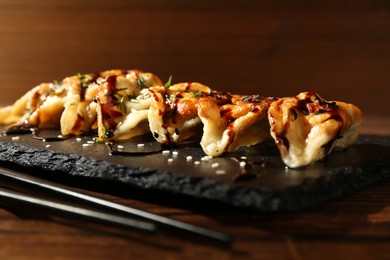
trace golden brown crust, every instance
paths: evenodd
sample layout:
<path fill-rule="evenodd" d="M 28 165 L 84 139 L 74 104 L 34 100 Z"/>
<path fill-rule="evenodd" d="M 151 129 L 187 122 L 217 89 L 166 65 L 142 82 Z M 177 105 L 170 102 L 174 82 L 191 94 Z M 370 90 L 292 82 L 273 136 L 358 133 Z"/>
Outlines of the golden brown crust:
<path fill-rule="evenodd" d="M 97 114 L 98 134 L 99 140 L 121 140 L 130 138 L 147 133 L 148 129 L 147 124 L 143 124 L 143 121 L 147 120 L 147 113 L 144 111 L 140 112 L 140 110 L 148 110 L 151 102 L 144 102 L 148 97 L 140 97 L 143 90 L 146 90 L 150 87 L 162 84 L 159 78 L 150 73 L 144 73 L 138 70 L 131 70 L 129 71 L 122 71 L 107 75 L 99 84 L 97 96 L 95 98 L 97 105 Z M 125 122 L 128 120 L 134 121 L 133 123 Z"/>
<path fill-rule="evenodd" d="M 64 111 L 62 114 L 60 122 L 61 124 L 61 131 L 64 136 L 71 135 L 81 135 L 87 133 L 96 120 L 96 108 L 92 98 L 86 95 L 87 90 L 89 83 L 92 83 L 92 81 L 95 76 L 91 74 L 86 75 L 80 75 L 76 76 L 68 77 L 63 80 L 63 84 L 67 89 L 67 95 L 64 106 Z"/>
<path fill-rule="evenodd" d="M 358 127 L 360 126 L 362 115 L 361 111 L 354 105 L 335 101 L 330 102 L 323 99 L 316 93 L 308 92 L 304 92 L 295 97 L 282 98 L 271 104 L 268 114 L 271 128 L 271 134 L 275 141 L 281 153 L 282 158 L 285 164 L 292 168 L 305 166 L 328 155 L 335 148 L 345 148 L 357 140 L 358 132 Z"/>
<path fill-rule="evenodd" d="M 36 126 L 43 126 L 58 127 L 60 118 L 63 110 L 64 98 L 66 94 L 66 90 L 62 88 L 62 86 L 56 83 L 42 83 L 28 92 L 11 106 L 1 110 L 5 112 L 0 112 L 0 124 L 20 124 Z M 5 113 L 8 109 L 11 113 Z"/>
<path fill-rule="evenodd" d="M 138 124 L 130 124 L 125 121 L 130 113 L 135 112 L 129 119 L 140 122 L 147 119 L 147 113 L 137 113 L 142 109 L 148 109 L 149 103 L 142 100 L 137 100 L 137 104 L 129 104 L 132 99 L 137 99 L 142 90 L 154 85 L 162 85 L 161 80 L 153 74 L 135 70 L 108 70 L 94 74 L 79 74 L 65 78 L 62 82 L 43 83 L 31 90 L 11 106 L 0 109 L 0 124 L 19 126 L 27 125 L 40 128 L 50 126 L 60 127 L 62 135 L 81 135 L 94 128 L 98 128 L 99 138 L 105 140 L 127 138 L 147 132 L 148 127 L 143 124 L 142 131 L 137 128 Z M 137 129 L 129 129 L 132 127 Z"/>
<path fill-rule="evenodd" d="M 93 129 L 98 129 L 98 139 L 103 141 L 128 139 L 151 132 L 159 143 L 176 143 L 189 138 L 199 133 L 203 123 L 203 132 L 200 144 L 207 155 L 216 156 L 243 147 L 257 144 L 272 136 L 276 143 L 285 164 L 290 167 L 301 167 L 323 158 L 337 148 L 346 148 L 356 141 L 363 114 L 356 106 L 342 102 L 326 101 L 317 94 L 310 92 L 303 92 L 296 96 L 278 99 L 261 97 L 257 95 L 246 96 L 214 91 L 201 83 L 189 82 L 165 86 L 157 76 L 137 70 L 108 70 L 94 74 L 80 74 L 66 78 L 60 82 L 42 83 L 28 92 L 11 106 L 0 109 L 0 124 L 20 126 L 44 127 L 51 126 L 60 127 L 63 135 L 81 135 Z"/>
<path fill-rule="evenodd" d="M 199 100 L 198 110 L 198 114 L 204 125 L 203 134 L 201 142 L 201 146 L 207 155 L 218 156 L 226 152 L 232 151 L 240 147 L 254 145 L 263 141 L 269 137 L 269 128 L 267 120 L 267 111 L 272 99 L 268 98 L 263 98 L 257 95 L 248 96 L 232 95 L 228 93 L 217 92 L 213 91 L 209 96 L 203 97 Z"/>
<path fill-rule="evenodd" d="M 168 88 L 162 86 L 150 88 L 150 95 L 153 97 L 151 106 L 148 115 L 150 130 L 157 141 L 161 143 L 175 143 L 189 138 L 197 133 L 198 129 L 197 127 L 201 122 L 197 114 L 197 104 L 200 96 L 206 95 L 211 91 L 210 88 L 202 84 L 194 82 L 174 84 Z"/>

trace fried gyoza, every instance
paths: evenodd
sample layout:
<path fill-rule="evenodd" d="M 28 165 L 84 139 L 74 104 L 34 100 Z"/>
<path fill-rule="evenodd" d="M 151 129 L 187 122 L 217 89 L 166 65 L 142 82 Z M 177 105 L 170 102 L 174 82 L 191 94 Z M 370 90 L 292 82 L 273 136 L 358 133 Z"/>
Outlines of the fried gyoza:
<path fill-rule="evenodd" d="M 150 130 L 153 134 L 156 140 L 161 143 L 168 143 L 172 144 L 188 138 L 199 132 L 197 126 L 200 126 L 201 121 L 197 113 L 197 103 L 200 97 L 207 94 L 211 91 L 209 87 L 195 82 L 189 83 L 181 83 L 166 87 L 162 86 L 150 88 L 150 95 L 153 97 L 148 116 L 150 126 Z"/>
<path fill-rule="evenodd" d="M 67 91 L 60 83 L 54 82 L 56 83 L 43 83 L 35 87 L 29 91 L 14 103 L 13 105 L 6 107 L 0 109 L 0 124 L 5 125 L 15 124 L 20 125 L 43 126 L 59 126 L 60 118 L 64 108 L 65 97 Z"/>
<path fill-rule="evenodd" d="M 112 74 L 107 77 L 101 82 L 99 82 L 99 89 L 95 99 L 97 103 L 97 113 L 98 135 L 100 140 L 121 140 L 144 134 L 149 131 L 148 120 L 148 111 L 151 102 L 151 98 L 148 92 L 148 88 L 152 86 L 162 85 L 161 80 L 151 73 L 142 73 L 138 71 L 130 71 L 123 75 Z"/>
<path fill-rule="evenodd" d="M 321 159 L 331 153 L 333 149 L 338 148 L 343 149 L 355 142 L 358 136 L 358 129 L 361 123 L 362 113 L 356 106 L 342 102 L 330 102 L 323 99 L 316 93 L 308 92 L 304 92 L 295 97 L 289 97 L 280 99 L 271 104 L 269 111 L 269 120 L 271 128 L 271 134 L 274 139 L 280 151 L 283 160 L 286 165 L 293 168 L 304 166 Z"/>
<path fill-rule="evenodd" d="M 84 134 L 97 129 L 99 141 L 124 140 L 151 132 L 158 142 L 174 144 L 198 134 L 202 137 L 200 144 L 207 155 L 218 156 L 245 146 L 254 145 L 272 137 L 275 141 L 285 164 L 292 168 L 304 166 L 328 156 L 335 148 L 346 148 L 356 141 L 363 114 L 356 106 L 342 102 L 326 101 L 316 93 L 304 92 L 296 96 L 277 99 L 252 95 L 246 96 L 214 91 L 202 84 L 194 82 L 182 83 L 171 85 L 170 82 L 164 86 L 158 76 L 136 70 L 108 70 L 101 73 L 78 75 L 65 78 L 61 82 L 43 83 L 29 91 L 12 105 L 0 109 L 0 125 L 24 126 L 41 128 L 46 127 L 59 127 L 64 136 Z"/>
<path fill-rule="evenodd" d="M 267 120 L 267 111 L 270 104 L 273 100 L 272 98 L 263 98 L 257 95 L 248 96 L 236 95 L 213 91 L 210 95 L 200 98 L 198 104 L 198 114 L 204 126 L 203 131 L 203 135 L 200 143 L 205 153 L 212 156 L 218 156 L 226 152 L 232 151 L 240 147 L 254 145 L 262 142 L 269 137 L 269 126 Z"/>
<path fill-rule="evenodd" d="M 63 136 L 84 134 L 92 129 L 98 128 L 98 135 L 101 140 L 114 140 L 126 139 L 148 132 L 147 117 L 147 111 L 150 105 L 150 101 L 146 95 L 148 87 L 162 84 L 159 78 L 150 73 L 146 73 L 136 70 L 109 70 L 94 74 L 79 74 L 66 78 L 60 82 L 48 83 L 43 83 L 28 92 L 11 106 L 0 109 L 0 124 L 7 125 L 14 124 L 14 126 L 28 126 L 41 128 L 46 127 L 60 127 Z"/>

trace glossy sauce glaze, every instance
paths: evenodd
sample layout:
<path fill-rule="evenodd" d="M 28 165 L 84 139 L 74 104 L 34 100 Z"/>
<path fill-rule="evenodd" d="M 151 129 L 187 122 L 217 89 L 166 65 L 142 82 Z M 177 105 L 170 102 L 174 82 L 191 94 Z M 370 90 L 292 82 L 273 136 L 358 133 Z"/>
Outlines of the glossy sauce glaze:
<path fill-rule="evenodd" d="M 343 128 L 343 120 L 340 115 L 340 111 L 338 106 L 336 102 L 328 102 L 324 100 L 315 93 L 311 92 L 306 92 L 304 98 L 294 97 L 294 106 L 289 108 L 288 112 L 290 120 L 284 122 L 282 128 L 277 129 L 276 136 L 276 142 L 278 146 L 283 146 L 289 151 L 290 144 L 286 135 L 289 129 L 291 123 L 296 121 L 300 115 L 307 117 L 308 116 L 316 116 L 324 114 L 328 114 L 330 116 L 324 121 L 331 120 L 335 120 L 339 123 L 338 132 L 334 139 L 330 140 L 325 146 L 328 151 L 333 143 L 335 139 L 341 138 L 340 134 Z M 281 108 L 284 104 L 282 99 L 279 105 L 279 110 L 281 114 Z"/>
<path fill-rule="evenodd" d="M 220 117 L 226 121 L 227 127 L 227 134 L 229 138 L 229 144 L 225 148 L 225 152 L 229 151 L 230 144 L 235 143 L 236 137 L 237 139 L 236 127 L 234 124 L 238 118 L 245 116 L 249 113 L 252 113 L 257 115 L 259 119 L 265 118 L 269 104 L 276 100 L 275 98 L 266 98 L 259 95 L 248 95 L 244 96 L 238 95 L 233 95 L 227 92 L 212 91 L 209 96 L 216 99 L 217 104 L 220 108 Z"/>
<path fill-rule="evenodd" d="M 28 92 L 16 102 L 12 105 L 0 110 L 3 111 L 0 120 L 5 125 L 17 124 L 18 125 L 32 125 L 39 128 L 52 127 L 60 127 L 63 135 L 74 135 L 78 136 L 95 129 L 99 129 L 99 137 L 106 138 L 117 135 L 116 128 L 121 121 L 122 117 L 128 114 L 133 107 L 136 110 L 146 109 L 141 106 L 147 106 L 148 102 L 146 97 L 140 96 L 141 90 L 147 88 L 152 85 L 158 85 L 162 84 L 159 78 L 151 73 L 146 73 L 136 70 L 109 70 L 98 73 L 84 74 L 78 74 L 64 78 L 61 82 L 54 81 L 54 83 L 42 83 Z M 144 116 L 144 111 L 140 113 L 136 113 L 130 117 L 143 122 L 141 117 Z M 118 133 L 123 135 L 124 130 L 123 126 Z M 131 133 L 136 134 L 141 131 L 135 130 Z M 132 127 L 128 121 L 126 127 Z M 12 113 L 7 111 L 12 109 Z"/>
<path fill-rule="evenodd" d="M 105 80 L 105 87 L 104 91 L 108 93 L 105 96 L 105 101 L 103 102 L 99 99 L 100 104 L 102 113 L 102 119 L 105 131 L 104 138 L 110 138 L 114 136 L 113 132 L 117 125 L 117 119 L 123 116 L 123 112 L 118 109 L 118 99 L 117 94 L 116 83 L 117 75 L 109 75 Z"/>
<path fill-rule="evenodd" d="M 97 84 L 97 81 L 102 77 L 100 73 L 96 73 L 92 74 L 78 74 L 77 77 L 79 81 L 80 87 L 80 103 L 85 102 L 92 102 L 96 101 L 96 99 L 88 100 L 86 100 L 86 93 L 90 84 Z M 85 120 L 84 115 L 83 113 L 78 112 L 77 115 L 76 119 L 71 129 L 71 132 L 76 133 L 80 132 L 79 131 L 83 126 Z M 90 104 L 86 107 L 89 109 Z M 93 120 L 96 121 L 96 118 Z M 88 109 L 86 112 L 88 113 Z"/>
<path fill-rule="evenodd" d="M 50 109 L 44 107 L 45 103 L 50 99 L 57 98 L 61 99 L 65 97 L 67 93 L 66 89 L 62 87 L 62 83 L 55 82 L 53 83 L 43 83 L 36 87 L 36 91 L 31 95 L 27 109 L 31 115 L 25 118 L 24 122 L 19 122 L 19 124 L 34 125 L 48 124 L 52 126 L 56 126 L 58 124 L 55 119 L 57 114 L 63 110 L 55 112 Z M 51 114 L 48 117 L 48 113 L 53 113 Z"/>
<path fill-rule="evenodd" d="M 97 80 L 101 77 L 102 77 L 100 73 L 94 73 L 92 74 L 79 74 L 77 75 L 80 81 L 80 102 L 82 102 L 86 100 L 86 93 L 90 84 L 95 83 L 97 83 Z"/>
<path fill-rule="evenodd" d="M 191 127 L 185 123 L 191 122 L 196 125 L 195 119 L 198 118 L 197 111 L 197 103 L 200 97 L 207 95 L 208 87 L 205 86 L 198 83 L 186 82 L 164 87 L 152 88 L 150 89 L 155 103 L 154 107 L 159 111 L 153 113 L 157 113 L 157 119 L 149 119 L 153 121 L 155 120 L 160 121 L 159 125 L 154 126 L 151 128 L 156 128 L 154 131 L 154 137 L 159 141 L 173 145 L 182 138 L 186 138 L 190 136 Z"/>
<path fill-rule="evenodd" d="M 37 127 L 30 125 L 17 125 L 6 128 L 3 132 L 4 135 L 16 136 L 21 135 L 31 134 L 31 135 L 33 139 L 45 142 L 48 141 L 48 142 L 59 141 L 63 141 L 69 138 L 68 136 L 62 136 L 57 130 L 49 129 L 38 129 Z"/>

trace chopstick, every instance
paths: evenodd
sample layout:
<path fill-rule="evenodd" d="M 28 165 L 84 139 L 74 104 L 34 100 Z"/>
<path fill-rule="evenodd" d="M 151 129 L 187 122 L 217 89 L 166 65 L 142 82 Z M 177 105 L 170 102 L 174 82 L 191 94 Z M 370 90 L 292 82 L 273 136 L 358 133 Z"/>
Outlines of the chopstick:
<path fill-rule="evenodd" d="M 217 242 L 225 244 L 230 244 L 232 241 L 232 237 L 223 233 L 187 223 L 154 214 L 134 208 L 85 194 L 86 193 L 77 192 L 70 189 L 63 185 L 43 179 L 12 170 L 0 167 L 0 176 L 16 181 L 23 184 L 26 184 L 41 191 L 50 191 L 74 200 L 98 207 L 102 207 L 110 210 L 114 210 L 149 221 L 153 223 L 168 227 L 204 238 L 210 239 Z M 4 197 L 6 196 L 10 197 L 14 194 L 3 194 L 0 189 L 0 195 Z M 110 219 L 116 219 L 112 216 L 104 216 Z M 90 214 L 92 218 L 93 216 L 97 217 L 97 214 Z M 153 227 L 149 225 L 150 231 L 153 231 Z M 45 201 L 40 201 L 46 205 Z M 18 197 L 20 200 L 21 196 Z"/>
<path fill-rule="evenodd" d="M 0 187 L 0 198 L 1 200 L 0 204 L 5 204 L 8 206 L 17 207 L 21 207 L 30 206 L 47 210 L 59 212 L 63 214 L 71 215 L 81 217 L 87 220 L 91 220 L 95 222 L 108 224 L 132 229 L 139 231 L 148 232 L 155 232 L 156 228 L 155 224 L 148 222 L 123 217 L 111 214 L 69 205 L 60 202 L 50 201 L 50 200 L 23 194 L 15 191 Z"/>

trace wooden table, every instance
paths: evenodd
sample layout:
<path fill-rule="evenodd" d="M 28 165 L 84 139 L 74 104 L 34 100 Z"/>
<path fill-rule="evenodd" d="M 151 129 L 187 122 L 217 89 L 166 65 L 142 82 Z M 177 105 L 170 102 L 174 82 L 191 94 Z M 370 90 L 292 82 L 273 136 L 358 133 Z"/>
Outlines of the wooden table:
<path fill-rule="evenodd" d="M 310 208 L 301 212 L 264 214 L 217 206 L 201 205 L 197 203 L 175 200 L 175 197 L 149 197 L 141 192 L 130 192 L 126 198 L 97 192 L 93 193 L 105 198 L 168 217 L 217 230 L 233 235 L 236 241 L 230 246 L 222 246 L 203 240 L 164 230 L 155 235 L 141 234 L 136 232 L 105 228 L 75 221 L 52 220 L 38 216 L 0 209 L 0 259 L 170 259 L 200 259 L 204 257 L 212 259 L 379 259 L 390 259 L 390 179 Z M 378 133 L 390 136 L 389 118 L 368 118 L 362 128 L 362 133 Z"/>

